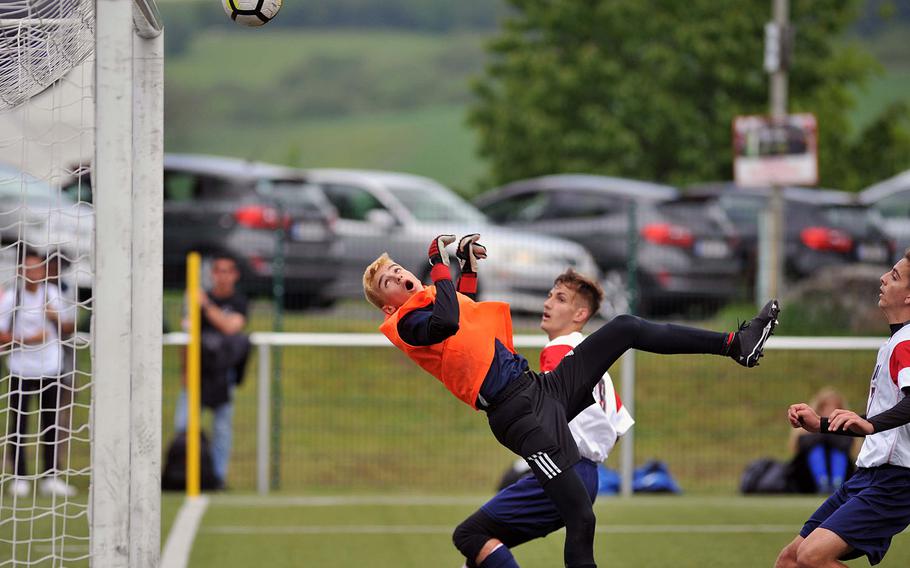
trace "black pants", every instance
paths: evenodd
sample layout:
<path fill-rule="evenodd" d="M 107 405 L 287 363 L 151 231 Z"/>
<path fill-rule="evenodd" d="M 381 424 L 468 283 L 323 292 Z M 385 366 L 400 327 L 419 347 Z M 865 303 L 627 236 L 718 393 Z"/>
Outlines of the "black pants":
<path fill-rule="evenodd" d="M 572 467 L 579 459 L 578 450 L 567 423 L 593 402 L 593 388 L 607 370 L 628 348 L 663 354 L 724 354 L 727 335 L 673 324 L 658 324 L 633 316 L 623 315 L 615 318 L 593 333 L 567 355 L 553 371 L 540 374 L 528 372 L 512 382 L 492 401 L 487 411 L 490 428 L 499 442 L 525 459 L 566 522 L 565 562 L 567 567 L 596 567 L 593 556 L 594 518 L 591 501 L 580 479 Z"/>
<path fill-rule="evenodd" d="M 7 416 L 7 430 L 13 453 L 16 475 L 23 476 L 27 474 L 25 448 L 29 444 L 25 438 L 33 437 L 37 438 L 40 434 L 28 435 L 26 431 L 31 399 L 38 399 L 39 403 L 38 407 L 41 443 L 44 469 L 35 473 L 45 473 L 54 469 L 56 464 L 57 434 L 58 429 L 57 420 L 59 401 L 59 377 L 23 378 L 15 376 L 9 376 L 9 404 Z"/>

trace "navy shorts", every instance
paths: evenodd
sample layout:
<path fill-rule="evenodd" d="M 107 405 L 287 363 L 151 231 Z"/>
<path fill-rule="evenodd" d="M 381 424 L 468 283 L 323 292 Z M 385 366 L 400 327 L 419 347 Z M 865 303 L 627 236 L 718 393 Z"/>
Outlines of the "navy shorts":
<path fill-rule="evenodd" d="M 804 525 L 799 535 L 805 538 L 816 528 L 820 527 L 833 532 L 855 549 L 840 559 L 846 560 L 867 556 L 871 565 L 879 564 L 891 544 L 892 537 L 910 526 L 910 468 L 885 465 L 873 468 L 859 468 L 855 474 L 820 506 Z"/>
<path fill-rule="evenodd" d="M 508 529 L 496 531 L 497 535 L 509 535 L 503 541 L 506 546 L 513 547 L 528 541 L 545 536 L 565 526 L 564 521 L 549 497 L 545 493 L 540 483 L 534 475 L 528 474 L 502 490 L 481 507 L 482 511 L 496 523 Z M 573 466 L 581 479 L 593 503 L 597 495 L 598 483 L 598 473 L 596 463 L 586 459 L 582 459 Z"/>

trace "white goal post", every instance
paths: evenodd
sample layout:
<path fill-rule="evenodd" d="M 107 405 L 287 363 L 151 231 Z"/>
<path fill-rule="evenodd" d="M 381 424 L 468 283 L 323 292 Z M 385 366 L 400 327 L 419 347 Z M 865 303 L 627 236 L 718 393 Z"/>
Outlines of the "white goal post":
<path fill-rule="evenodd" d="M 157 567 L 160 551 L 161 391 L 162 273 L 163 39 L 152 0 L 96 0 L 95 149 L 93 164 L 93 197 L 96 215 L 92 369 L 94 373 L 91 516 L 91 564 L 100 567 Z"/>

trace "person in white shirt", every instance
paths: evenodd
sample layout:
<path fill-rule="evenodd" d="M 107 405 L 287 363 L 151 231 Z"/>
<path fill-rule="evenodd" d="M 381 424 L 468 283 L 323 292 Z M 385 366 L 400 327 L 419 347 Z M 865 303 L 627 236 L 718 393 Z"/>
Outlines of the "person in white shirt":
<path fill-rule="evenodd" d="M 0 341 L 7 349 L 9 375 L 7 397 L 8 403 L 7 430 L 11 444 L 13 464 L 16 476 L 9 485 L 10 494 L 20 497 L 26 496 L 32 491 L 32 484 L 26 477 L 26 444 L 24 440 L 31 399 L 37 399 L 41 438 L 39 445 L 42 451 L 44 470 L 36 472 L 40 478 L 39 487 L 42 493 L 59 496 L 75 496 L 76 489 L 57 476 L 57 438 L 61 377 L 63 367 L 61 337 L 72 333 L 75 328 L 75 304 L 64 299 L 56 285 L 47 282 L 47 258 L 32 250 L 24 249 L 21 255 L 20 274 L 15 289 L 4 289 L 0 304 Z"/>
<path fill-rule="evenodd" d="M 800 403 L 789 406 L 788 418 L 792 426 L 812 432 L 832 435 L 865 436 L 856 464 L 857 472 L 830 496 L 806 522 L 798 536 L 780 552 L 776 568 L 843 567 L 842 561 L 866 556 L 872 566 L 880 562 L 890 546 L 892 537 L 910 526 L 910 396 L 910 249 L 903 258 L 881 277 L 878 305 L 890 326 L 891 336 L 879 350 L 871 381 L 866 413 L 862 416 L 844 409 L 833 410 L 829 416 L 820 417 L 808 404 Z"/>
<path fill-rule="evenodd" d="M 474 558 L 466 558 L 465 567 L 496 566 L 496 554 L 531 540 L 543 537 L 563 527 L 565 521 L 534 475 L 529 473 L 503 489 L 456 528 L 453 539 L 460 550 L 481 550 Z M 552 371 L 584 338 L 581 331 L 587 322 L 598 310 L 604 294 L 596 282 L 570 269 L 557 277 L 546 299 L 540 326 L 548 334 L 549 342 L 540 353 L 540 372 Z M 610 375 L 606 372 L 593 389 L 591 404 L 568 423 L 582 459 L 573 466 L 583 482 L 592 502 L 596 499 L 598 484 L 597 464 L 604 461 L 620 436 L 630 429 L 634 421 L 616 393 Z"/>

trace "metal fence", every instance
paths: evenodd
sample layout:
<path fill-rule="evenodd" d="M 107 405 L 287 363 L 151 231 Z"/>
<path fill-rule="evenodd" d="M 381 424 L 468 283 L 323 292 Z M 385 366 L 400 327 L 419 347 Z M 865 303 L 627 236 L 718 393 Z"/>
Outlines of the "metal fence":
<path fill-rule="evenodd" d="M 252 333 L 256 351 L 243 384 L 236 390 L 233 456 L 228 481 L 230 489 L 268 491 L 274 489 L 312 493 L 367 492 L 470 493 L 492 490 L 515 457 L 492 438 L 482 413 L 471 411 L 395 349 L 379 333 Z M 685 492 L 735 492 L 744 467 L 761 456 L 787 460 L 790 428 L 784 414 L 789 403 L 807 401 L 819 389 L 827 385 L 842 391 L 852 408 L 864 408 L 874 356 L 883 339 L 846 337 L 830 338 L 775 337 L 768 343 L 766 356 L 757 369 L 745 369 L 726 359 L 707 356 L 662 356 L 636 352 L 633 368 L 628 357 L 611 369 L 614 381 L 637 423 L 606 463 L 630 476 L 633 467 L 653 459 L 664 461 Z M 164 440 L 173 437 L 173 405 L 181 387 L 180 345 L 187 341 L 184 333 L 165 334 Z M 518 335 L 515 346 L 535 365 L 544 335 Z"/>

